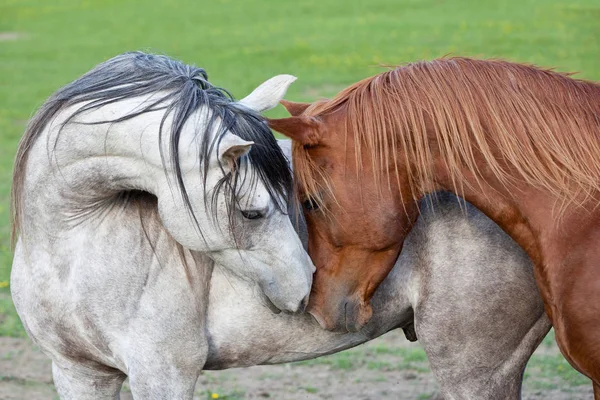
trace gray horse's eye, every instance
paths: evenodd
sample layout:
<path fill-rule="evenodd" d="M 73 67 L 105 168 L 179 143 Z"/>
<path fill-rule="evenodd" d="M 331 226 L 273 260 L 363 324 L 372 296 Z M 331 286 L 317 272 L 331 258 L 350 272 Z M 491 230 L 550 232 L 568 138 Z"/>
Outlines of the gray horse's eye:
<path fill-rule="evenodd" d="M 259 219 L 264 217 L 264 215 L 259 211 L 251 210 L 247 210 L 249 211 L 241 211 L 241 212 L 245 219 L 254 220 Z"/>

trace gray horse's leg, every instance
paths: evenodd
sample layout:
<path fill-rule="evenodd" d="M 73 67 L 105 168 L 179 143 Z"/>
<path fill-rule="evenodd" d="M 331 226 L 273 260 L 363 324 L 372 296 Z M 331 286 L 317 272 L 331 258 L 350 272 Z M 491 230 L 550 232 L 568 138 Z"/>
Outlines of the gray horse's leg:
<path fill-rule="evenodd" d="M 53 362 L 52 365 L 53 378 L 56 389 L 59 395 L 62 400 L 118 400 L 121 387 L 126 375 L 119 373 L 109 374 L 91 371 L 82 372 L 69 369 L 63 369 Z"/>
<path fill-rule="evenodd" d="M 122 358 L 125 364 L 133 399 L 148 400 L 170 399 L 185 400 L 192 400 L 196 382 L 206 362 L 208 354 L 208 342 L 205 332 L 205 321 L 206 309 L 199 306 L 195 309 L 181 307 L 183 299 L 177 299 L 175 292 L 172 288 L 163 288 L 164 294 L 145 298 L 145 313 L 140 313 L 137 321 L 128 332 L 130 339 L 122 346 Z M 199 278 L 195 289 L 208 295 L 208 288 L 201 286 L 203 282 Z M 202 300 L 204 308 L 209 301 Z M 209 278 L 205 278 L 204 283 L 209 282 Z M 191 297 L 190 302 L 196 300 Z M 162 310 L 159 314 L 155 310 Z M 185 280 L 182 276 L 179 281 Z"/>
<path fill-rule="evenodd" d="M 176 365 L 177 360 L 173 363 L 155 363 L 152 365 L 138 365 L 133 367 L 129 374 L 129 379 L 131 391 L 134 399 L 154 400 L 167 399 L 189 400 L 193 399 L 194 389 L 202 368 L 187 368 Z"/>
<path fill-rule="evenodd" d="M 521 398 L 521 386 L 525 369 L 527 362 L 552 325 L 544 313 L 535 322 L 520 340 L 513 340 L 504 343 L 502 350 L 489 351 L 490 347 L 496 347 L 491 343 L 498 340 L 492 337 L 478 336 L 474 331 L 470 332 L 471 337 L 464 342 L 458 337 L 452 337 L 453 330 L 441 331 L 437 335 L 426 327 L 424 332 L 418 335 L 429 358 L 432 371 L 439 382 L 442 394 L 446 400 L 484 399 L 489 400 L 515 400 Z M 463 342 L 462 349 L 455 348 L 449 341 Z M 505 332 L 511 330 L 510 325 L 502 328 Z"/>
<path fill-rule="evenodd" d="M 462 399 L 486 400 L 503 399 L 519 399 L 523 373 L 528 360 L 551 326 L 533 276 L 533 269 L 529 259 L 522 249 L 492 222 L 467 203 L 463 212 L 454 200 L 436 203 L 434 213 L 423 218 L 425 222 L 416 237 L 424 248 L 419 254 L 419 263 L 414 276 L 417 288 L 413 304 L 416 335 L 427 353 L 433 373 L 440 384 L 442 394 L 447 400 Z"/>

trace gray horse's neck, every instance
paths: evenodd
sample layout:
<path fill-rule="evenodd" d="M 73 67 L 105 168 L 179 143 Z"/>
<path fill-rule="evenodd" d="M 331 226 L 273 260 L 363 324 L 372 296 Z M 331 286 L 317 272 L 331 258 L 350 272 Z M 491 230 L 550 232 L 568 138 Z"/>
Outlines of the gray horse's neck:
<path fill-rule="evenodd" d="M 124 104 L 119 103 L 104 107 L 101 112 L 92 119 L 84 114 L 61 129 L 63 120 L 73 112 L 70 108 L 63 110 L 44 130 L 29 153 L 27 173 L 24 193 L 30 200 L 36 201 L 36 210 L 40 211 L 36 217 L 36 225 L 51 226 L 64 231 L 86 219 L 98 215 L 112 206 L 111 200 L 119 193 L 126 190 L 136 190 L 152 192 L 154 172 L 162 171 L 158 147 L 148 148 L 148 144 L 156 141 L 142 141 L 143 135 L 157 135 L 161 113 L 155 112 L 146 115 L 143 125 L 144 129 L 140 129 L 140 119 L 134 119 L 115 124 L 85 124 L 81 122 L 91 122 L 118 117 L 129 112 L 141 99 Z"/>

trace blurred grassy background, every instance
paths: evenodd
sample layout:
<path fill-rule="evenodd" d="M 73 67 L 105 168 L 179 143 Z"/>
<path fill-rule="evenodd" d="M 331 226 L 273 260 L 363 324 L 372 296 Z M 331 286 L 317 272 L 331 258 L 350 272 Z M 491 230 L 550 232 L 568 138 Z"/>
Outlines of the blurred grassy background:
<path fill-rule="evenodd" d="M 124 51 L 137 50 L 160 52 L 206 68 L 212 82 L 231 90 L 236 97 L 243 97 L 258 84 L 275 74 L 290 73 L 300 77 L 286 97 L 293 100 L 311 100 L 332 95 L 349 84 L 381 71 L 380 65 L 435 58 L 447 54 L 502 58 L 580 72 L 579 77 L 600 80 L 600 0 L 517 0 L 491 1 L 461 0 L 374 0 L 366 1 L 336 0 L 272 1 L 248 0 L 176 1 L 84 0 L 3 0 L 0 4 L 0 336 L 25 336 L 10 300 L 8 284 L 12 256 L 9 247 L 9 192 L 13 159 L 17 143 L 27 120 L 38 106 L 56 89 L 76 78 L 96 64 Z M 283 116 L 283 110 L 279 107 L 270 116 Z"/>

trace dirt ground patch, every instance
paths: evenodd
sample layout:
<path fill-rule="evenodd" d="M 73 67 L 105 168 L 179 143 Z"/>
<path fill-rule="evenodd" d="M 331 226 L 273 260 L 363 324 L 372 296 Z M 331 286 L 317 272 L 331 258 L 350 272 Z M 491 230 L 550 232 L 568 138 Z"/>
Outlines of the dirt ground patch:
<path fill-rule="evenodd" d="M 273 366 L 260 366 L 222 371 L 208 371 L 203 373 L 198 380 L 195 399 L 210 399 L 217 395 L 219 399 L 270 399 L 293 400 L 339 399 L 360 400 L 377 399 L 438 400 L 438 387 L 429 369 L 424 353 L 418 344 L 407 342 L 401 331 L 394 331 L 364 345 L 330 356 L 298 363 Z M 48 358 L 27 339 L 1 337 L 0 342 L 0 399 L 37 400 L 57 398 L 52 382 L 50 362 Z M 588 399 L 592 397 L 591 386 L 582 378 L 570 373 L 552 341 L 547 339 L 538 349 L 527 370 L 522 397 L 527 400 L 569 400 Z M 127 383 L 125 383 L 121 398 L 127 400 L 132 399 Z"/>

